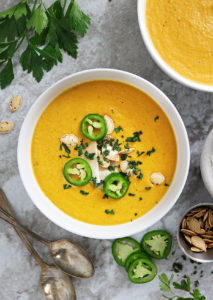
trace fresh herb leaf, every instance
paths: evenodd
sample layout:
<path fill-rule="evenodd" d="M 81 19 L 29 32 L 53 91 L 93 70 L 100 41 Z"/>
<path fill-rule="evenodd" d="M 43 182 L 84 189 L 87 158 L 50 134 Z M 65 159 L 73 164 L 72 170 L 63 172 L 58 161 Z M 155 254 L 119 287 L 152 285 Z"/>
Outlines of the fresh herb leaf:
<path fill-rule="evenodd" d="M 129 196 L 135 196 L 135 194 L 133 193 L 128 193 Z"/>
<path fill-rule="evenodd" d="M 156 151 L 156 150 L 153 146 L 152 149 L 146 152 L 148 153 L 145 153 L 149 156 L 152 156 L 150 155 Z"/>
<path fill-rule="evenodd" d="M 107 214 L 113 214 L 114 216 L 115 213 L 113 209 L 112 210 L 106 209 L 105 212 Z"/>
<path fill-rule="evenodd" d="M 139 197 L 140 202 L 142 200 L 144 199 L 141 197 Z"/>
<path fill-rule="evenodd" d="M 159 120 L 159 116 L 157 116 L 154 118 L 154 122 L 157 122 L 155 121 Z"/>
<path fill-rule="evenodd" d="M 116 133 L 118 133 L 122 130 L 123 132 L 123 128 L 120 126 L 118 126 L 118 127 L 114 129 Z"/>
<path fill-rule="evenodd" d="M 182 279 L 180 283 L 174 282 L 173 283 L 174 288 L 176 289 L 183 290 L 189 292 L 190 292 L 191 288 L 191 285 L 190 278 L 188 275 L 185 281 L 185 279 Z"/>
<path fill-rule="evenodd" d="M 130 147 L 127 142 L 124 146 L 125 149 L 129 149 Z"/>
<path fill-rule="evenodd" d="M 165 183 L 164 186 L 168 187 L 170 185 L 167 183 Z"/>
<path fill-rule="evenodd" d="M 104 156 L 108 156 L 110 152 L 109 150 L 104 150 L 103 153 Z"/>
<path fill-rule="evenodd" d="M 172 267 L 172 271 L 176 272 L 174 273 L 179 273 L 181 270 L 182 272 L 183 266 L 182 264 L 178 262 L 174 262 Z"/>
<path fill-rule="evenodd" d="M 71 187 L 71 185 L 69 184 L 64 184 L 63 187 L 65 190 L 68 189 L 72 188 Z"/>
<path fill-rule="evenodd" d="M 101 180 L 98 184 L 97 182 L 97 178 L 96 177 L 92 177 L 92 181 L 95 188 L 96 188 L 102 184 L 103 184 L 103 180 Z"/>
<path fill-rule="evenodd" d="M 84 142 L 82 139 L 80 142 L 80 145 L 76 145 L 74 149 L 78 151 L 78 156 L 81 156 L 83 154 L 83 150 L 87 148 L 88 147 L 88 143 L 84 143 Z"/>
<path fill-rule="evenodd" d="M 144 190 L 151 190 L 151 187 L 149 186 L 144 188 L 146 189 Z"/>
<path fill-rule="evenodd" d="M 171 288 L 170 285 L 174 277 L 173 273 L 170 278 L 169 280 L 168 276 L 164 273 L 158 276 L 158 277 L 160 281 L 160 290 L 162 291 L 171 292 Z"/>
<path fill-rule="evenodd" d="M 140 136 L 143 134 L 142 131 L 138 131 L 133 133 L 133 137 L 128 137 L 126 138 L 126 142 L 132 142 L 141 141 Z"/>
<path fill-rule="evenodd" d="M 110 171 L 114 171 L 115 169 L 115 167 L 113 166 L 109 166 L 108 169 Z"/>
<path fill-rule="evenodd" d="M 141 180 L 142 180 L 143 176 L 143 174 L 141 173 L 136 177 Z"/>
<path fill-rule="evenodd" d="M 126 160 L 128 156 L 128 154 L 121 154 L 120 156 L 122 161 Z"/>
<path fill-rule="evenodd" d="M 109 197 L 108 196 L 107 194 L 106 194 L 104 194 L 102 198 L 104 199 Z"/>
<path fill-rule="evenodd" d="M 63 143 L 62 142 L 62 146 L 67 154 L 70 154 L 71 152 L 71 151 L 67 145 Z"/>
<path fill-rule="evenodd" d="M 142 151 L 140 152 L 138 149 L 137 151 L 137 155 L 138 157 L 145 153 L 146 152 Z"/>
<path fill-rule="evenodd" d="M 90 193 L 88 192 L 83 191 L 85 190 L 80 190 L 80 193 L 83 195 L 88 195 Z"/>
<path fill-rule="evenodd" d="M 86 158 L 90 160 L 94 160 L 95 153 L 90 153 L 87 151 L 86 150 L 84 154 Z"/>
<path fill-rule="evenodd" d="M 24 42 L 27 44 L 26 48 L 22 51 L 19 59 L 24 71 L 31 73 L 38 83 L 44 76 L 44 71 L 48 72 L 56 65 L 63 60 L 61 49 L 74 58 L 77 58 L 78 43 L 77 34 L 84 36 L 90 23 L 90 19 L 79 7 L 75 0 L 69 0 L 68 7 L 65 12 L 66 0 L 63 8 L 60 0 L 56 0 L 48 9 L 44 5 L 43 0 L 34 0 L 32 6 L 28 4 L 29 0 L 23 0 L 11 8 L 0 13 L 0 64 L 1 68 L 0 77 L 0 85 L 2 89 L 8 86 L 14 78 L 13 67 L 13 56 L 19 48 Z"/>
<path fill-rule="evenodd" d="M 103 163 L 100 159 L 100 158 L 99 154 L 97 157 L 97 161 L 100 166 L 104 165 L 103 164 Z"/>
<path fill-rule="evenodd" d="M 120 151 L 121 151 L 121 146 L 120 148 L 121 142 L 120 144 L 118 139 L 117 138 L 113 145 L 113 150 Z"/>

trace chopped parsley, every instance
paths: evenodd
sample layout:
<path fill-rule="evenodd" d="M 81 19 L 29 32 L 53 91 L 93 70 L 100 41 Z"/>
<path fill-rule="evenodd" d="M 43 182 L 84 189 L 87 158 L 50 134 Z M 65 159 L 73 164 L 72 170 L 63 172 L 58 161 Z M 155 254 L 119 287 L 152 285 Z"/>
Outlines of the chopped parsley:
<path fill-rule="evenodd" d="M 164 186 L 168 187 L 170 185 L 167 183 L 165 183 Z"/>
<path fill-rule="evenodd" d="M 71 151 L 67 145 L 63 143 L 61 143 L 60 151 L 61 149 L 62 151 L 62 147 L 63 147 L 66 153 L 69 154 L 71 153 Z"/>
<path fill-rule="evenodd" d="M 86 158 L 90 160 L 94 160 L 95 153 L 90 153 L 87 151 L 86 150 L 84 154 Z"/>
<path fill-rule="evenodd" d="M 139 215 L 137 214 L 139 213 L 134 213 L 135 216 Z"/>
<path fill-rule="evenodd" d="M 142 151 L 140 152 L 138 149 L 137 151 L 137 155 L 138 157 L 145 153 L 146 152 Z"/>
<path fill-rule="evenodd" d="M 121 154 L 120 156 L 122 161 L 126 160 L 128 156 L 128 154 Z"/>
<path fill-rule="evenodd" d="M 96 177 L 92 177 L 92 181 L 95 188 L 96 188 L 102 184 L 103 184 L 103 183 L 102 179 L 99 183 L 95 182 L 98 180 L 97 179 Z"/>
<path fill-rule="evenodd" d="M 106 194 L 104 194 L 102 198 L 104 199 L 109 197 L 108 196 L 107 194 Z"/>
<path fill-rule="evenodd" d="M 63 187 L 65 190 L 68 189 L 72 188 L 71 187 L 71 185 L 69 184 L 64 184 Z"/>
<path fill-rule="evenodd" d="M 123 132 L 123 128 L 120 126 L 118 126 L 118 127 L 114 129 L 116 133 L 118 133 L 122 130 Z"/>
<path fill-rule="evenodd" d="M 151 187 L 149 186 L 144 188 L 147 190 L 151 190 Z"/>
<path fill-rule="evenodd" d="M 142 131 L 136 131 L 138 132 L 134 132 L 132 137 L 128 137 L 126 138 L 126 142 L 132 142 L 141 141 L 140 136 L 143 134 Z"/>
<path fill-rule="evenodd" d="M 115 213 L 113 209 L 112 210 L 106 209 L 105 212 L 107 214 L 113 214 L 114 216 Z"/>
<path fill-rule="evenodd" d="M 102 166 L 103 164 L 104 163 L 100 160 L 100 156 L 97 156 L 97 160 L 98 164 Z"/>
<path fill-rule="evenodd" d="M 63 158 L 61 157 L 67 158 L 71 158 L 71 156 L 69 155 L 59 155 L 59 158 Z"/>
<path fill-rule="evenodd" d="M 141 197 L 139 197 L 140 202 L 142 200 L 144 199 Z"/>
<path fill-rule="evenodd" d="M 80 190 L 80 193 L 83 195 L 88 195 L 90 193 L 88 192 L 83 191 L 85 190 Z"/>
<path fill-rule="evenodd" d="M 120 144 L 118 139 L 117 138 L 113 146 L 113 150 L 121 151 L 121 146 L 120 148 L 121 142 Z"/>
<path fill-rule="evenodd" d="M 109 150 L 104 150 L 103 153 L 104 156 L 108 156 L 110 152 Z"/>
<path fill-rule="evenodd" d="M 135 196 L 135 194 L 133 193 L 128 193 L 129 196 Z"/>
<path fill-rule="evenodd" d="M 87 148 L 88 147 L 88 143 L 86 143 L 84 144 L 83 140 L 81 140 L 80 145 L 76 145 L 74 149 L 78 151 L 78 156 L 81 156 L 83 154 L 83 150 Z"/>
<path fill-rule="evenodd" d="M 158 115 L 154 118 L 154 122 L 157 122 L 155 121 L 159 120 L 159 116 Z"/>
<path fill-rule="evenodd" d="M 115 169 L 115 167 L 113 166 L 109 166 L 108 169 L 110 171 L 114 171 Z"/>
<path fill-rule="evenodd" d="M 141 171 L 137 166 L 142 164 L 142 162 L 138 161 L 128 161 L 128 168 L 132 170 L 135 175 L 138 175 L 139 171 L 140 173 Z"/>
<path fill-rule="evenodd" d="M 148 153 L 145 153 L 149 156 L 152 156 L 150 155 L 156 151 L 156 150 L 153 146 L 152 149 L 146 152 Z"/>
<path fill-rule="evenodd" d="M 174 273 L 179 273 L 181 270 L 182 272 L 183 266 L 182 264 L 178 262 L 174 262 L 172 267 L 172 271 L 176 272 Z"/>
<path fill-rule="evenodd" d="M 130 147 L 127 142 L 124 146 L 125 149 L 129 149 Z"/>
<path fill-rule="evenodd" d="M 136 177 L 141 180 L 142 180 L 143 176 L 143 175 L 140 171 L 140 174 Z"/>

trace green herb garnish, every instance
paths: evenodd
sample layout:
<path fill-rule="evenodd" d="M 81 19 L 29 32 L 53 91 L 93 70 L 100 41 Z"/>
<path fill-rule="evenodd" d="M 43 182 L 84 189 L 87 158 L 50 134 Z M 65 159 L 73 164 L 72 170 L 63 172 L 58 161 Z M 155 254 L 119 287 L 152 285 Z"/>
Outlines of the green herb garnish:
<path fill-rule="evenodd" d="M 114 171 L 115 169 L 115 167 L 113 166 L 109 166 L 108 169 L 110 171 Z"/>
<path fill-rule="evenodd" d="M 90 193 L 88 192 L 83 191 L 85 190 L 80 190 L 80 193 L 83 195 L 88 195 Z"/>
<path fill-rule="evenodd" d="M 128 193 L 129 196 L 135 196 L 135 194 L 133 193 Z"/>
<path fill-rule="evenodd" d="M 112 210 L 106 209 L 105 212 L 107 214 L 113 214 L 114 216 L 115 213 L 113 209 Z"/>
<path fill-rule="evenodd" d="M 88 143 L 84 143 L 83 139 L 82 141 L 81 139 L 80 145 L 76 145 L 74 149 L 78 151 L 78 156 L 81 156 L 83 154 L 83 150 L 87 148 L 88 147 Z"/>
<path fill-rule="evenodd" d="M 121 142 L 120 144 L 118 139 L 116 139 L 115 143 L 113 145 L 113 150 L 121 151 L 121 146 L 120 148 Z"/>
<path fill-rule="evenodd" d="M 146 152 L 142 151 L 140 152 L 138 149 L 137 151 L 137 155 L 138 157 L 145 153 Z"/>
<path fill-rule="evenodd" d="M 70 154 L 71 152 L 71 151 L 67 145 L 63 143 L 61 145 L 64 149 L 66 153 Z"/>
<path fill-rule="evenodd" d="M 104 156 L 108 156 L 110 152 L 109 150 L 104 150 L 103 153 Z"/>
<path fill-rule="evenodd" d="M 100 159 L 100 158 L 99 154 L 97 157 L 97 161 L 100 166 L 104 165 L 103 164 L 103 163 Z"/>
<path fill-rule="evenodd" d="M 65 190 L 68 189 L 72 188 L 71 187 L 71 185 L 69 184 L 64 184 L 63 187 Z"/>
<path fill-rule="evenodd" d="M 142 180 L 143 176 L 143 174 L 141 173 L 136 177 L 141 180 Z"/>
<path fill-rule="evenodd" d="M 151 190 L 151 187 L 149 186 L 144 188 L 146 189 L 144 190 Z"/>
<path fill-rule="evenodd" d="M 162 296 L 167 299 L 172 300 L 172 299 L 177 300 L 203 300 L 207 299 L 202 295 L 198 289 L 192 289 L 191 286 L 191 281 L 189 276 L 184 276 L 184 280 L 183 278 L 180 283 L 176 282 L 172 282 L 174 277 L 173 273 L 170 278 L 164 273 L 158 276 L 160 281 L 159 286 L 160 284 L 160 290 L 165 292 L 169 293 L 169 296 L 163 295 Z M 186 292 L 188 297 L 179 296 L 176 294 L 172 288 L 173 285 L 174 289 L 184 291 Z"/>
<path fill-rule="evenodd" d="M 170 185 L 167 183 L 165 183 L 164 186 L 168 187 Z"/>
<path fill-rule="evenodd" d="M 90 22 L 90 18 L 84 14 L 78 5 L 75 0 L 69 0 L 68 4 L 66 7 L 67 0 L 58 0 L 53 3 L 49 8 L 46 8 L 43 0 L 36 0 L 32 1 L 24 0 L 20 0 L 19 3 L 7 10 L 0 12 L 0 63 L 1 67 L 0 78 L 0 85 L 2 89 L 8 86 L 14 80 L 13 58 L 23 43 L 26 44 L 26 48 L 21 50 L 21 54 L 19 60 L 24 71 L 31 73 L 38 83 L 40 82 L 45 72 L 50 71 L 54 66 L 63 61 L 62 50 L 74 58 L 77 58 L 78 48 L 78 35 L 82 37 L 86 34 L 87 29 Z M 32 3 L 34 5 L 28 5 Z"/>
<path fill-rule="evenodd" d="M 96 177 L 92 177 L 92 181 L 95 188 L 96 188 L 102 184 L 103 184 L 103 183 L 102 179 L 99 183 L 95 182 L 98 180 L 97 179 Z"/>
<path fill-rule="evenodd" d="M 149 156 L 152 156 L 150 155 L 156 151 L 156 150 L 153 146 L 152 149 L 146 152 L 148 153 L 145 153 Z"/>
<path fill-rule="evenodd" d="M 122 130 L 123 132 L 123 128 L 120 126 L 118 126 L 118 127 L 114 129 L 116 133 L 118 133 Z"/>
<path fill-rule="evenodd" d="M 67 155 L 59 155 L 59 158 L 63 158 L 61 157 L 67 158 L 71 158 L 71 156 Z"/>
<path fill-rule="evenodd" d="M 128 156 L 128 154 L 121 154 L 120 156 L 122 161 L 126 160 Z"/>
<path fill-rule="evenodd" d="M 155 121 L 159 120 L 159 116 L 157 116 L 154 118 L 154 122 L 157 122 Z"/>
<path fill-rule="evenodd" d="M 108 196 L 107 194 L 106 194 L 104 194 L 102 198 L 104 199 L 109 197 Z"/>
<path fill-rule="evenodd" d="M 182 264 L 178 262 L 174 262 L 172 267 L 172 271 L 176 272 L 174 273 L 179 273 L 181 270 L 182 272 L 183 266 Z"/>
<path fill-rule="evenodd" d="M 142 200 L 144 199 L 141 197 L 139 197 L 140 202 Z"/>
<path fill-rule="evenodd" d="M 127 142 L 124 146 L 125 149 L 129 149 L 130 147 Z"/>
<path fill-rule="evenodd" d="M 86 158 L 90 160 L 94 160 L 95 153 L 90 153 L 87 151 L 86 150 L 84 154 Z"/>
<path fill-rule="evenodd" d="M 140 136 L 143 134 L 142 131 L 138 131 L 133 133 L 133 137 L 128 137 L 126 138 L 126 142 L 132 142 L 141 141 Z"/>

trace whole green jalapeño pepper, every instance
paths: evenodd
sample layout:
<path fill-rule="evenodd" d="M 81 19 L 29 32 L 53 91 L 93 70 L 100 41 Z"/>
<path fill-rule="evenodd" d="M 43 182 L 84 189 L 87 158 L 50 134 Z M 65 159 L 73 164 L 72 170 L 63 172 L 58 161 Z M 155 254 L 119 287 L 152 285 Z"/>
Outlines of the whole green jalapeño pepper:
<path fill-rule="evenodd" d="M 140 250 L 140 244 L 135 240 L 129 237 L 123 237 L 125 238 L 120 238 L 115 240 L 112 245 L 112 253 L 115 260 L 119 265 L 124 266 L 127 258 L 129 255 Z"/>
<path fill-rule="evenodd" d="M 66 180 L 71 184 L 77 186 L 81 186 L 85 185 L 90 182 L 90 181 L 92 177 L 92 171 L 90 166 L 86 160 L 79 158 L 75 158 L 70 160 L 64 165 L 64 169 L 63 173 Z"/>
<path fill-rule="evenodd" d="M 169 254 L 171 250 L 172 243 L 172 239 L 171 235 L 167 232 L 162 230 L 157 230 L 149 232 L 143 236 L 142 243 L 142 247 L 145 252 L 152 257 L 158 259 L 162 259 L 166 258 Z"/>
<path fill-rule="evenodd" d="M 131 282 L 132 281 L 134 283 L 145 283 L 150 281 L 154 279 L 157 273 L 157 268 L 155 264 L 150 260 L 146 258 L 138 258 L 132 262 L 128 270 L 128 276 Z"/>
<path fill-rule="evenodd" d="M 128 270 L 132 262 L 139 258 L 145 258 L 150 259 L 148 255 L 145 253 L 141 251 L 136 251 L 138 252 L 134 252 L 127 257 L 125 264 L 125 268 L 128 273 Z"/>
<path fill-rule="evenodd" d="M 104 190 L 107 196 L 114 199 L 119 199 L 123 197 L 126 193 L 128 189 L 129 185 L 129 183 L 127 179 L 122 175 L 119 173 L 111 173 L 111 174 L 107 176 L 104 182 Z"/>
<path fill-rule="evenodd" d="M 104 118 L 98 114 L 87 114 L 89 115 L 85 116 L 81 123 L 81 130 L 83 135 L 87 138 L 91 140 L 96 141 L 102 139 L 106 136 L 107 132 L 107 127 L 106 122 Z"/>

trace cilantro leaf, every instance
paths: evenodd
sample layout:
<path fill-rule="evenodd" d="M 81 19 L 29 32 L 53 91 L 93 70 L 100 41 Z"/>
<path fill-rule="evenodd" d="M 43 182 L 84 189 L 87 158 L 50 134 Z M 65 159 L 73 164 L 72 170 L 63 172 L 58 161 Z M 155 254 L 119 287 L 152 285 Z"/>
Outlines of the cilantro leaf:
<path fill-rule="evenodd" d="M 14 78 L 13 67 L 12 61 L 10 58 L 7 62 L 7 63 L 3 69 L 1 70 L 0 75 L 0 85 L 2 89 L 6 87 L 11 83 Z"/>
<path fill-rule="evenodd" d="M 47 27 L 48 23 L 48 19 L 45 11 L 43 7 L 42 3 L 41 3 L 38 8 L 34 10 L 30 19 L 28 23 L 27 24 L 27 29 L 34 28 L 37 33 L 39 34 Z"/>
<path fill-rule="evenodd" d="M 191 285 L 190 278 L 188 275 L 185 281 L 185 279 L 182 279 L 180 284 L 175 282 L 174 281 L 173 285 L 175 289 L 183 290 L 189 292 L 190 292 L 191 288 Z"/>
<path fill-rule="evenodd" d="M 79 35 L 83 37 L 85 34 L 88 28 L 88 26 L 90 23 L 90 18 L 85 14 L 83 12 L 80 8 L 78 4 L 73 0 L 72 0 L 69 6 L 68 7 L 66 14 L 66 16 L 69 20 L 70 27 L 76 31 Z"/>
<path fill-rule="evenodd" d="M 168 276 L 164 273 L 158 276 L 158 277 L 160 281 L 159 286 L 160 284 L 160 290 L 163 291 L 171 292 L 171 289 L 170 284 L 173 279 L 174 275 L 172 274 L 169 280 Z"/>

